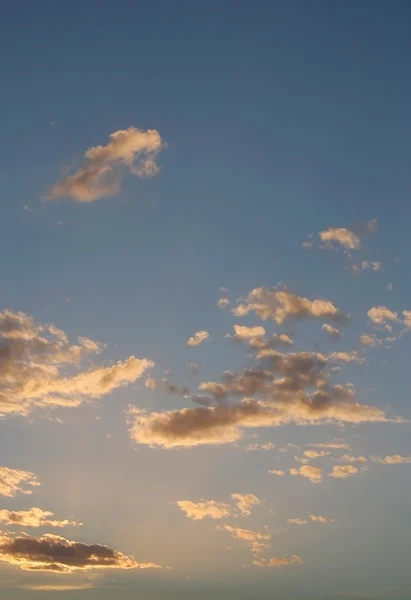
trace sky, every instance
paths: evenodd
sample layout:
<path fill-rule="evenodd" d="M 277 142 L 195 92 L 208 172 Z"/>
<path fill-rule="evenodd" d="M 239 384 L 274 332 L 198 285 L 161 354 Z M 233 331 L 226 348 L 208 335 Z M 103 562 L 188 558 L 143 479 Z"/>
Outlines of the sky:
<path fill-rule="evenodd" d="M 409 558 L 411 487 L 409 363 L 411 339 L 410 204 L 411 6 L 404 0 L 326 2 L 321 0 L 135 3 L 130 1 L 32 2 L 5 2 L 0 27 L 2 82 L 0 103 L 3 119 L 1 148 L 0 289 L 0 590 L 6 599 L 129 600 L 254 599 L 314 600 L 404 600 L 411 596 Z"/>

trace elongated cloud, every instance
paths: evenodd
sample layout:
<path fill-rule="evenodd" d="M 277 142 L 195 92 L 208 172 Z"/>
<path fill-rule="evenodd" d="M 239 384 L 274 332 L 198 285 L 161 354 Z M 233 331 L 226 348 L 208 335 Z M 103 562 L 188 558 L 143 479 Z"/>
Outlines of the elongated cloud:
<path fill-rule="evenodd" d="M 181 447 L 191 447 L 199 445 L 232 443 L 241 439 L 245 428 L 273 427 L 292 422 L 302 425 L 317 423 L 341 423 L 387 422 L 391 421 L 380 408 L 350 402 L 340 401 L 333 405 L 330 401 L 332 396 L 325 392 L 315 394 L 313 398 L 296 393 L 289 399 L 274 400 L 269 403 L 263 401 L 245 400 L 233 405 L 220 405 L 215 407 L 187 408 L 169 411 L 148 413 L 136 407 L 128 407 L 129 436 L 137 443 L 166 448 Z M 401 422 L 399 418 L 394 422 Z"/>
<path fill-rule="evenodd" d="M 85 152 L 83 164 L 77 171 L 64 177 L 53 186 L 50 193 L 49 200 L 65 197 L 81 202 L 92 202 L 103 197 L 116 195 L 120 190 L 126 169 L 132 174 L 141 178 L 156 175 L 159 170 L 157 163 L 157 155 L 165 146 L 158 131 L 154 130 L 143 130 L 131 127 L 125 130 L 119 130 L 110 134 L 110 142 L 105 146 L 98 146 L 92 147 Z"/>
<path fill-rule="evenodd" d="M 308 479 L 314 483 L 320 483 L 322 480 L 323 469 L 309 465 L 305 465 L 298 468 L 290 468 L 290 474 L 296 476 L 300 476 Z"/>
<path fill-rule="evenodd" d="M 310 519 L 314 522 L 318 522 L 322 524 L 330 523 L 334 522 L 334 519 L 319 515 L 309 515 Z"/>
<path fill-rule="evenodd" d="M 358 468 L 354 467 L 351 465 L 345 465 L 341 466 L 334 466 L 332 472 L 328 475 L 335 478 L 345 479 L 358 473 Z"/>
<path fill-rule="evenodd" d="M 279 324 L 286 322 L 289 318 L 300 319 L 317 318 L 328 319 L 337 323 L 346 323 L 348 319 L 332 302 L 321 299 L 317 299 L 312 301 L 306 298 L 297 296 L 285 290 L 279 291 L 261 287 L 255 289 L 250 292 L 245 302 L 236 306 L 232 312 L 237 316 L 244 316 L 254 311 L 260 319 L 264 320 L 271 319 Z"/>
<path fill-rule="evenodd" d="M 71 526 L 78 526 L 83 524 L 72 520 L 54 520 L 49 518 L 54 516 L 54 512 L 46 511 L 36 507 L 30 509 L 25 511 L 18 511 L 0 510 L 0 523 L 4 523 L 7 525 L 16 525 L 24 527 L 34 527 L 32 528 L 48 526 L 60 528 Z"/>
<path fill-rule="evenodd" d="M 186 346 L 194 347 L 198 346 L 209 338 L 209 334 L 208 332 L 204 330 L 199 330 L 201 331 L 198 331 L 191 337 L 189 339 L 186 343 Z"/>
<path fill-rule="evenodd" d="M 364 456 L 355 456 L 347 454 L 345 454 L 339 459 L 345 462 L 354 463 L 359 463 L 364 464 L 368 462 L 366 457 Z"/>
<path fill-rule="evenodd" d="M 287 519 L 287 523 L 290 524 L 300 525 L 304 525 L 308 524 L 308 521 L 304 519 L 298 518 L 289 518 L 291 519 Z"/>
<path fill-rule="evenodd" d="M 79 337 L 76 344 L 70 344 L 67 335 L 55 326 L 36 323 L 32 317 L 24 313 L 5 310 L 0 315 L 0 416 L 11 414 L 27 415 L 37 408 L 64 406 L 75 407 L 88 400 L 97 399 L 110 393 L 115 389 L 133 383 L 143 375 L 154 363 L 144 358 L 129 357 L 125 362 L 120 361 L 109 367 L 95 367 L 81 371 L 84 361 L 93 355 L 99 355 L 105 346 L 85 337 Z M 74 366 L 78 372 L 73 374 Z"/>
<path fill-rule="evenodd" d="M 324 451 L 324 450 L 319 452 L 315 450 L 306 450 L 308 451 L 304 451 L 304 456 L 310 459 L 313 459 L 322 457 L 326 457 L 330 455 L 330 452 Z"/>
<path fill-rule="evenodd" d="M 0 467 L 0 496 L 13 497 L 19 492 L 28 495 L 32 495 L 32 488 L 41 485 L 38 481 L 37 477 L 34 473 L 22 470 L 8 468 L 9 467 L 4 467 Z"/>
<path fill-rule="evenodd" d="M 361 248 L 361 242 L 359 237 L 352 231 L 346 228 L 327 228 L 329 229 L 320 232 L 319 236 L 322 242 L 324 242 L 326 246 L 332 246 L 332 243 L 335 243 L 347 249 L 352 250 L 357 250 Z"/>
<path fill-rule="evenodd" d="M 341 442 L 336 440 L 337 441 L 325 442 L 316 443 L 312 443 L 306 444 L 311 447 L 324 448 L 347 450 L 351 450 L 351 449 L 350 445 L 342 441 Z"/>
<path fill-rule="evenodd" d="M 120 569 L 151 568 L 162 568 L 158 564 L 147 562 L 139 563 L 132 557 L 123 554 L 106 546 L 98 544 L 87 544 L 68 540 L 63 537 L 51 534 L 46 534 L 40 537 L 34 537 L 26 535 L 14 536 L 0 533 L 0 560 L 16 566 L 25 571 L 47 571 L 57 573 L 68 574 L 78 570 Z"/>
<path fill-rule="evenodd" d="M 378 337 L 374 334 L 361 334 L 359 337 L 360 344 L 371 347 L 375 347 L 382 344 L 383 343 L 381 339 L 377 338 Z"/>
<path fill-rule="evenodd" d="M 371 458 L 374 462 L 382 464 L 398 464 L 411 463 L 411 456 L 393 455 L 383 457 L 373 456 Z"/>
<path fill-rule="evenodd" d="M 296 564 L 303 564 L 303 560 L 299 556 L 295 555 L 289 556 L 280 556 L 274 557 L 270 559 L 257 559 L 253 561 L 253 565 L 261 567 L 274 567 L 274 568 Z"/>

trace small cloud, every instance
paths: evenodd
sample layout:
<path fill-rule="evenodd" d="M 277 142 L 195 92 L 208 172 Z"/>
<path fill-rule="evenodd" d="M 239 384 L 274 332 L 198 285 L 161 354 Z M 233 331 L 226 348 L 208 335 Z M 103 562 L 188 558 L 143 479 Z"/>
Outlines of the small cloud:
<path fill-rule="evenodd" d="M 321 524 L 331 523 L 335 521 L 334 519 L 325 517 L 320 515 L 309 515 L 311 521 L 316 522 L 323 523 Z"/>
<path fill-rule="evenodd" d="M 266 559 L 256 559 L 252 562 L 255 566 L 264 567 L 274 567 L 274 568 L 296 564 L 303 564 L 303 560 L 299 556 L 295 555 L 289 556 L 280 556 L 274 557 L 268 560 Z"/>
<path fill-rule="evenodd" d="M 305 465 L 298 468 L 290 468 L 290 474 L 296 476 L 300 476 L 308 479 L 314 483 L 318 483 L 322 481 L 323 469 L 309 465 Z"/>
<path fill-rule="evenodd" d="M 28 495 L 32 494 L 32 488 L 41 485 L 38 481 L 37 477 L 34 473 L 27 471 L 15 469 L 11 469 L 3 466 L 4 467 L 0 467 L 0 496 L 13 497 L 19 492 Z"/>
<path fill-rule="evenodd" d="M 24 205 L 23 206 L 23 210 L 25 211 L 32 212 L 32 209 L 26 204 Z"/>
<path fill-rule="evenodd" d="M 221 297 L 218 301 L 217 303 L 218 307 L 223 309 L 227 307 L 230 303 L 230 300 L 226 297 Z"/>
<path fill-rule="evenodd" d="M 363 456 L 355 456 L 347 454 L 345 454 L 339 459 L 345 462 L 355 463 L 359 463 L 363 464 L 367 463 L 367 458 Z"/>
<path fill-rule="evenodd" d="M 271 442 L 266 442 L 268 443 L 260 444 L 249 444 L 246 448 L 247 451 L 267 451 L 272 450 L 276 448 L 276 445 Z"/>
<path fill-rule="evenodd" d="M 336 449 L 341 450 L 345 449 L 346 450 L 351 450 L 350 446 L 346 442 L 338 440 L 334 440 L 336 441 L 327 442 L 313 443 L 306 444 L 311 447 L 324 448 Z"/>
<path fill-rule="evenodd" d="M 381 270 L 382 266 L 381 262 L 377 261 L 371 261 L 366 260 L 362 261 L 361 266 L 361 267 L 363 271 L 365 271 L 370 270 L 375 272 Z"/>
<path fill-rule="evenodd" d="M 347 478 L 354 475 L 358 473 L 358 469 L 357 468 L 352 466 L 353 465 L 345 465 L 343 466 L 334 466 L 332 471 L 329 475 L 329 476 L 342 479 Z"/>
<path fill-rule="evenodd" d="M 62 220 L 58 221 L 52 223 L 52 227 L 61 227 L 64 223 L 64 221 L 60 221 Z"/>
<path fill-rule="evenodd" d="M 274 470 L 269 470 L 268 473 L 278 476 L 284 476 L 285 474 L 286 473 L 282 470 L 278 470 L 272 469 Z"/>
<path fill-rule="evenodd" d="M 391 310 L 384 306 L 373 307 L 368 310 L 367 314 L 371 322 L 375 325 L 384 327 L 386 329 L 391 330 L 391 326 L 387 323 L 392 322 L 397 322 L 399 321 L 397 312 Z"/>
<path fill-rule="evenodd" d="M 322 457 L 326 457 L 330 455 L 330 452 L 325 451 L 323 450 L 319 452 L 315 450 L 306 450 L 303 455 L 309 459 L 313 459 Z"/>
<path fill-rule="evenodd" d="M 218 502 L 214 500 L 201 500 L 198 502 L 194 502 L 187 500 L 176 501 L 176 505 L 186 514 L 186 517 L 195 521 L 207 518 L 216 519 L 221 519 L 232 516 L 233 507 L 229 504 Z"/>
<path fill-rule="evenodd" d="M 0 510 L 0 522 L 9 525 L 25 527 L 32 527 L 34 528 L 47 526 L 61 528 L 65 527 L 80 526 L 83 524 L 72 520 L 55 520 L 49 518 L 54 516 L 54 513 L 48 511 L 44 511 L 38 507 L 34 507 L 25 511 L 18 511 Z"/>
<path fill-rule="evenodd" d="M 383 343 L 381 339 L 377 338 L 376 334 L 361 334 L 359 338 L 360 343 L 367 346 L 371 347 L 375 347 L 382 344 Z"/>
<path fill-rule="evenodd" d="M 260 499 L 253 494 L 248 493 L 246 494 L 233 493 L 231 497 L 235 502 L 236 507 L 242 514 L 247 515 L 251 515 L 251 510 L 253 506 L 261 504 Z"/>
<path fill-rule="evenodd" d="M 322 242 L 324 242 L 325 246 L 332 247 L 332 243 L 335 243 L 347 249 L 352 250 L 357 250 L 361 248 L 361 242 L 359 237 L 352 231 L 346 228 L 327 228 L 329 229 L 320 232 L 319 236 Z"/>
<path fill-rule="evenodd" d="M 393 289 L 393 285 L 390 281 L 385 287 L 385 288 L 387 291 L 391 291 Z"/>
<path fill-rule="evenodd" d="M 186 343 L 186 346 L 194 347 L 198 346 L 209 338 L 209 334 L 207 331 L 203 330 L 199 330 L 191 337 L 189 339 Z"/>
<path fill-rule="evenodd" d="M 321 328 L 330 338 L 335 339 L 340 339 L 344 336 L 343 335 L 340 330 L 330 325 L 325 323 L 326 324 L 323 324 Z"/>
<path fill-rule="evenodd" d="M 125 130 L 120 130 L 110 134 L 110 142 L 105 146 L 95 146 L 90 148 L 85 152 L 83 165 L 73 174 L 65 176 L 56 183 L 51 190 L 48 200 L 53 200 L 63 197 L 67 197 L 79 202 L 92 202 L 103 197 L 116 195 L 120 190 L 125 170 L 140 178 L 152 176 L 158 173 L 157 157 L 160 151 L 166 146 L 157 130 L 143 130 L 131 127 Z"/>
<path fill-rule="evenodd" d="M 287 519 L 287 523 L 290 524 L 300 525 L 304 525 L 308 524 L 308 521 L 304 519 L 296 518 L 289 518 L 291 519 Z"/>

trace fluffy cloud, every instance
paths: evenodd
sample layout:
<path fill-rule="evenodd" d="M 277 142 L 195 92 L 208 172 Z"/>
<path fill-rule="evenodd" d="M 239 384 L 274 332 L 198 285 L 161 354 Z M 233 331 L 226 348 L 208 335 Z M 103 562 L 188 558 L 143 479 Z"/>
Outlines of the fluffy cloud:
<path fill-rule="evenodd" d="M 278 476 L 284 476 L 285 474 L 286 473 L 282 470 L 278 470 L 275 469 L 267 471 L 270 472 L 268 473 Z"/>
<path fill-rule="evenodd" d="M 155 568 L 161 568 L 157 564 L 149 562 L 138 563 L 134 558 L 125 555 L 106 546 L 98 544 L 87 544 L 68 540 L 63 537 L 51 534 L 46 534 L 40 537 L 34 537 L 26 535 L 14 536 L 0 533 L 0 560 L 19 567 L 26 571 L 46 571 L 58 573 L 71 573 L 77 570 L 112 569 Z"/>
<path fill-rule="evenodd" d="M 296 476 L 301 476 L 308 479 L 314 483 L 318 483 L 322 481 L 323 469 L 309 465 L 305 465 L 298 468 L 290 468 L 290 474 Z"/>
<path fill-rule="evenodd" d="M 372 456 L 371 458 L 374 462 L 382 464 L 396 464 L 411 463 L 411 456 L 391 455 L 383 457 Z"/>
<path fill-rule="evenodd" d="M 266 332 L 263 326 L 258 326 L 250 327 L 238 325 L 233 326 L 235 334 L 235 338 L 239 341 L 251 341 L 257 338 L 263 338 Z"/>
<path fill-rule="evenodd" d="M 110 134 L 110 142 L 105 146 L 97 146 L 89 148 L 84 155 L 83 165 L 74 173 L 64 177 L 53 186 L 48 199 L 56 199 L 62 197 L 68 197 L 80 202 L 92 202 L 103 197 L 114 196 L 119 192 L 126 168 L 132 174 L 141 178 L 155 175 L 159 170 L 156 160 L 158 154 L 165 146 L 158 131 L 154 130 L 141 130 L 130 126 L 127 130 L 120 130 Z"/>
<path fill-rule="evenodd" d="M 299 556 L 295 555 L 289 556 L 278 556 L 267 560 L 265 559 L 257 559 L 253 561 L 254 566 L 267 567 L 278 567 L 290 565 L 295 564 L 303 564 L 303 560 Z"/>
<path fill-rule="evenodd" d="M 3 466 L 4 467 L 0 467 L 0 495 L 8 497 L 14 497 L 18 491 L 19 492 L 28 495 L 32 494 L 32 488 L 40 485 L 36 475 L 30 472 L 22 470 L 8 468 Z"/>
<path fill-rule="evenodd" d="M 331 247 L 333 242 L 345 248 L 351 250 L 357 250 L 361 248 L 361 242 L 359 237 L 352 231 L 346 228 L 327 228 L 329 229 L 320 232 L 319 236 L 322 242 L 327 246 Z"/>
<path fill-rule="evenodd" d="M 176 505 L 186 514 L 187 518 L 194 520 L 202 520 L 208 517 L 212 519 L 222 519 L 228 517 L 250 516 L 252 507 L 262 502 L 254 495 L 249 493 L 245 494 L 233 493 L 231 497 L 233 501 L 233 505 L 212 500 L 205 500 L 203 499 L 198 502 L 194 502 L 187 500 L 176 501 Z"/>
<path fill-rule="evenodd" d="M 374 325 L 383 327 L 386 329 L 391 330 L 391 325 L 390 327 L 389 322 L 397 322 L 399 321 L 397 312 L 391 310 L 384 306 L 379 306 L 377 307 L 373 307 L 368 310 L 367 314 L 370 320 Z"/>
<path fill-rule="evenodd" d="M 72 520 L 55 520 L 48 518 L 54 516 L 53 512 L 43 510 L 36 507 L 34 507 L 26 511 L 18 511 L 0 510 L 0 522 L 9 525 L 16 525 L 24 527 L 41 527 L 48 526 L 60 528 L 70 526 L 78 526 L 83 524 Z"/>
<path fill-rule="evenodd" d="M 334 522 L 334 519 L 325 517 L 320 515 L 309 515 L 310 519 L 314 522 L 318 522 L 323 524 L 330 523 Z"/>
<path fill-rule="evenodd" d="M 304 519 L 296 518 L 290 518 L 292 519 L 287 519 L 287 523 L 290 524 L 300 525 L 304 525 L 308 524 L 308 521 Z"/>
<path fill-rule="evenodd" d="M 230 300 L 226 297 L 221 297 L 218 301 L 217 303 L 218 307 L 223 309 L 227 307 L 230 303 Z"/>
<path fill-rule="evenodd" d="M 328 475 L 332 477 L 344 479 L 354 475 L 358 473 L 358 469 L 357 468 L 352 466 L 353 465 L 345 465 L 341 466 L 334 466 L 332 472 Z"/>
<path fill-rule="evenodd" d="M 335 339 L 340 339 L 344 336 L 343 335 L 340 330 L 330 325 L 325 323 L 326 324 L 323 324 L 321 328 L 330 338 Z"/>
<path fill-rule="evenodd" d="M 201 330 L 199 331 L 198 331 L 191 337 L 189 339 L 186 343 L 186 346 L 194 347 L 198 346 L 203 342 L 209 338 L 209 334 L 207 331 Z"/>
<path fill-rule="evenodd" d="M 365 359 L 358 353 L 360 352 L 353 350 L 355 351 L 343 352 L 334 352 L 330 354 L 328 358 L 332 361 L 348 364 L 352 363 L 353 364 L 358 364 L 360 365 L 365 363 Z"/>
<path fill-rule="evenodd" d="M 284 290 L 276 290 L 260 287 L 251 291 L 247 297 L 245 302 L 234 308 L 232 312 L 237 316 L 244 316 L 254 311 L 260 319 L 264 320 L 271 319 L 280 325 L 291 318 L 299 319 L 316 318 L 325 318 L 338 323 L 343 323 L 347 322 L 347 317 L 329 301 L 321 299 L 317 299 L 312 301 L 306 298 L 298 296 Z"/>
<path fill-rule="evenodd" d="M 95 367 L 78 372 L 84 361 L 92 355 L 101 353 L 105 346 L 84 337 L 79 337 L 76 344 L 70 344 L 67 335 L 55 326 L 35 323 L 32 317 L 20 312 L 6 310 L 0 313 L 0 415 L 15 414 L 26 415 L 37 408 L 62 406 L 71 407 L 80 405 L 84 400 L 97 399 L 108 394 L 115 389 L 133 383 L 143 375 L 154 363 L 146 359 L 139 359 L 131 356 L 125 362 L 120 361 L 110 367 Z M 77 373 L 73 374 L 73 367 L 77 368 Z"/>

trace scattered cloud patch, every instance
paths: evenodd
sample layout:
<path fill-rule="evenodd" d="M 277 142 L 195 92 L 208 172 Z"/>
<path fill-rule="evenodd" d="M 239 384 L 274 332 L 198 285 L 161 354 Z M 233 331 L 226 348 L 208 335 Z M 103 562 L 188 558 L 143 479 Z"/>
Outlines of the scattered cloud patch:
<path fill-rule="evenodd" d="M 319 483 L 322 481 L 323 473 L 323 469 L 309 465 L 304 465 L 299 468 L 290 468 L 290 474 L 296 476 L 300 476 L 308 479 L 314 483 Z"/>
<path fill-rule="evenodd" d="M 36 507 L 30 509 L 25 511 L 12 511 L 4 509 L 0 510 L 0 522 L 9 525 L 17 525 L 23 527 L 42 527 L 47 526 L 61 528 L 70 526 L 79 526 L 83 524 L 73 520 L 55 520 L 49 518 L 54 516 L 54 512 L 46 511 Z"/>
<path fill-rule="evenodd" d="M 186 346 L 192 347 L 196 347 L 198 346 L 209 338 L 209 334 L 207 331 L 203 330 L 199 330 L 191 337 L 190 337 L 186 343 Z"/>
<path fill-rule="evenodd" d="M 36 475 L 34 473 L 17 469 L 12 469 L 2 466 L 4 467 L 0 467 L 0 496 L 13 497 L 19 492 L 28 495 L 32 495 L 32 488 L 40 485 Z"/>

